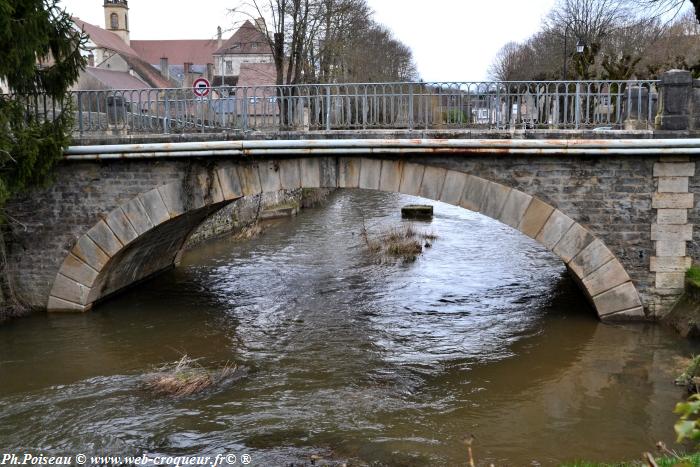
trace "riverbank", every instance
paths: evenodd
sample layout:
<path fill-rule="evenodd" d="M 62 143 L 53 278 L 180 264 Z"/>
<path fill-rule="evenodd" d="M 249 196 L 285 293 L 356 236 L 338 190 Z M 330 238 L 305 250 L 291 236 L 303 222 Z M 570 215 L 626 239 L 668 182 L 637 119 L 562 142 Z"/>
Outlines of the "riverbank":
<path fill-rule="evenodd" d="M 316 189 L 307 189 L 285 190 L 240 198 L 211 216 L 201 224 L 189 238 L 184 246 L 187 251 L 207 241 L 229 235 L 237 235 L 255 225 L 260 221 L 294 216 L 302 209 L 313 208 L 323 203 L 334 190 L 327 188 L 320 188 Z"/>
<path fill-rule="evenodd" d="M 677 457 L 669 456 L 654 458 L 657 467 L 691 467 L 700 466 L 700 453 Z M 648 467 L 650 464 L 646 461 L 638 460 L 640 461 L 635 461 L 615 463 L 600 463 L 583 461 L 579 461 L 571 463 L 562 464 L 560 467 Z"/>
<path fill-rule="evenodd" d="M 691 339 L 700 338 L 700 268 L 693 266 L 688 271 L 686 275 L 685 287 L 686 289 L 685 293 L 676 304 L 671 311 L 662 321 L 675 329 L 682 337 Z"/>

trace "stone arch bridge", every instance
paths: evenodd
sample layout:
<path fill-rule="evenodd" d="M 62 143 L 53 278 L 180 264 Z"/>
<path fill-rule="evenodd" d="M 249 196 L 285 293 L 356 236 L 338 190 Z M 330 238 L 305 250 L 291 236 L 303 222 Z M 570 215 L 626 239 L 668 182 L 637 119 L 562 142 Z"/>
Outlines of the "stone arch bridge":
<path fill-rule="evenodd" d="M 700 185 L 694 166 L 700 140 L 639 140 L 621 141 L 400 139 L 378 140 L 231 141 L 72 147 L 59 167 L 54 184 L 10 203 L 7 213 L 14 219 L 5 235 L 8 244 L 7 259 L 18 292 L 31 305 L 51 311 L 86 311 L 111 295 L 176 264 L 189 234 L 213 213 L 240 197 L 288 189 L 329 187 L 366 189 L 405 193 L 460 206 L 498 220 L 541 243 L 564 262 L 602 321 L 654 319 L 665 313 L 682 292 L 685 271 L 700 253 L 693 244 L 693 224 L 700 213 L 692 195 Z"/>

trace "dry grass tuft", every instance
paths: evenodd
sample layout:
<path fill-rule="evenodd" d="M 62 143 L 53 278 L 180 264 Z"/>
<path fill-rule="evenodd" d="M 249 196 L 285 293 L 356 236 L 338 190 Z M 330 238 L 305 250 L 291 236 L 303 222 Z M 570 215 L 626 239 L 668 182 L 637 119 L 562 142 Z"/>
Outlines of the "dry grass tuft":
<path fill-rule="evenodd" d="M 207 370 L 185 354 L 181 359 L 173 364 L 164 365 L 157 373 L 149 377 L 146 382 L 146 388 L 159 395 L 164 395 L 177 397 L 190 396 L 201 392 L 211 387 L 232 375 L 236 371 L 236 367 L 229 364 L 218 370 Z"/>
<path fill-rule="evenodd" d="M 414 262 L 423 251 L 424 246 L 428 248 L 432 247 L 432 242 L 438 238 L 436 234 L 432 232 L 423 232 L 418 230 L 411 224 L 403 227 L 394 227 L 381 232 L 375 237 L 371 237 L 364 225 L 361 234 L 361 235 L 370 253 L 381 258 L 382 260 L 393 259 L 397 259 L 407 262 Z"/>

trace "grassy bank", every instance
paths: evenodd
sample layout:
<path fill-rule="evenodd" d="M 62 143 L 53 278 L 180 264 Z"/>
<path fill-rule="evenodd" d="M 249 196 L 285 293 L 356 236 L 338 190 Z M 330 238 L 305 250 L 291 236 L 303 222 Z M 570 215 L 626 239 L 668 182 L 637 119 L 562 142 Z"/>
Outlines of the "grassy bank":
<path fill-rule="evenodd" d="M 672 456 L 659 457 L 654 459 L 658 467 L 696 467 L 700 466 L 700 453 L 696 453 L 681 457 L 680 459 Z M 571 463 L 562 464 L 560 467 L 648 467 L 650 464 L 646 461 L 639 460 L 639 461 L 624 462 L 618 463 L 600 463 L 583 461 L 579 461 Z"/>

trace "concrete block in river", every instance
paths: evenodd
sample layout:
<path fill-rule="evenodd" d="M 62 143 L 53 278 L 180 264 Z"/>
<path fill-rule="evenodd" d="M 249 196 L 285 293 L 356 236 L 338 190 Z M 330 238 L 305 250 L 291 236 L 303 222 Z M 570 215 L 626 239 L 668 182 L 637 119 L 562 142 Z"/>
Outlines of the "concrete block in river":
<path fill-rule="evenodd" d="M 402 208 L 401 212 L 402 214 L 402 218 L 406 219 L 427 220 L 431 220 L 433 216 L 434 210 L 432 205 L 407 205 Z"/>

